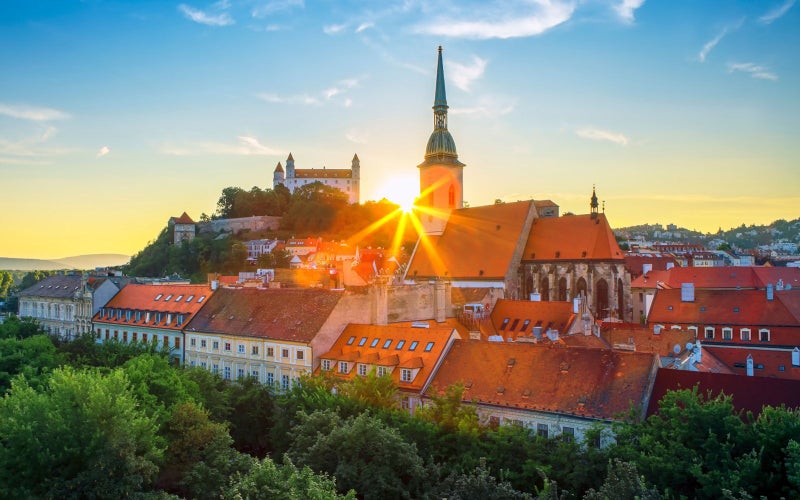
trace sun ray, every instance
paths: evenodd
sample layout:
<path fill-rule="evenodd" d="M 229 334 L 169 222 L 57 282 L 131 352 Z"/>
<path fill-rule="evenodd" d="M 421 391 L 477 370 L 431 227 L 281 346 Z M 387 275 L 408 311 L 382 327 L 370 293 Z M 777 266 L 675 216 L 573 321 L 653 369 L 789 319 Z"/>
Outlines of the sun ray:
<path fill-rule="evenodd" d="M 394 210 L 355 234 L 348 239 L 348 244 L 357 244 L 363 239 L 376 231 L 394 218 L 403 214 L 402 209 L 398 208 Z"/>

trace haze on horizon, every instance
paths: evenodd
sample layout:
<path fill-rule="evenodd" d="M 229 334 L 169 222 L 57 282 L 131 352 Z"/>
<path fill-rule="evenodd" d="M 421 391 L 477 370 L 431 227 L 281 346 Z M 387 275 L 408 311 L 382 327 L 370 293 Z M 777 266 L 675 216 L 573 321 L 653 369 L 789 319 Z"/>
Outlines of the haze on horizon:
<path fill-rule="evenodd" d="M 327 3 L 298 0 L 223 0 L 215 2 L 97 1 L 78 3 L 12 0 L 0 3 L 0 43 L 13 49 L 0 52 L 0 214 L 0 256 L 38 258 L 101 253 L 134 254 L 155 238 L 170 216 L 211 214 L 222 189 L 228 186 L 272 188 L 272 169 L 292 151 L 298 168 L 347 168 L 354 152 L 362 164 L 362 201 L 408 196 L 418 185 L 418 170 L 432 125 L 436 46 L 443 45 L 449 109 L 449 125 L 465 168 L 465 200 L 473 206 L 529 198 L 554 200 L 564 212 L 586 213 L 593 183 L 614 228 L 644 223 L 669 223 L 706 232 L 799 217 L 800 87 L 796 49 L 800 44 L 800 9 L 795 0 L 731 1 L 574 0 L 485 2 L 404 1 Z"/>

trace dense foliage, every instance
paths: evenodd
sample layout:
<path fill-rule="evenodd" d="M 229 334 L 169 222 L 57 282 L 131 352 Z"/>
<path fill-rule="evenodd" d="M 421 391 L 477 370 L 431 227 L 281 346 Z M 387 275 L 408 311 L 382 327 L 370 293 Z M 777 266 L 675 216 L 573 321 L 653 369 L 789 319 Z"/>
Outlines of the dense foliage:
<path fill-rule="evenodd" d="M 413 416 L 395 406 L 394 389 L 387 377 L 368 376 L 351 383 L 337 383 L 322 377 L 305 377 L 283 395 L 250 379 L 227 381 L 205 370 L 172 366 L 166 355 L 146 346 L 96 342 L 89 336 L 68 344 L 55 343 L 32 323 L 13 319 L 0 326 L 0 488 L 1 498 L 56 497 L 118 497 L 122 496 L 208 498 L 589 498 L 716 498 L 797 497 L 800 492 L 800 411 L 768 407 L 757 417 L 737 414 L 728 396 L 708 396 L 691 389 L 667 393 L 657 414 L 644 421 L 632 419 L 616 426 L 617 443 L 601 449 L 591 445 L 597 436 L 591 434 L 583 444 L 565 436 L 546 439 L 520 426 L 483 427 L 478 421 L 474 406 L 461 403 L 462 388 L 455 387 Z"/>

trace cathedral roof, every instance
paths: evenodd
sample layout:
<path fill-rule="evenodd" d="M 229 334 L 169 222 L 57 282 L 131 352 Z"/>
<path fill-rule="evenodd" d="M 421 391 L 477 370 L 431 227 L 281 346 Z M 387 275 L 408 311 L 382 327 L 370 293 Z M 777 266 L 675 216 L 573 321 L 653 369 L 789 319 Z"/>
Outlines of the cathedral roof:
<path fill-rule="evenodd" d="M 434 104 L 433 108 L 434 112 L 434 129 L 429 139 L 426 147 L 425 160 L 419 167 L 435 164 L 447 163 L 459 166 L 463 166 L 463 164 L 457 160 L 457 152 L 454 140 L 447 128 L 447 111 L 448 107 L 446 99 L 445 83 L 442 56 L 442 47 L 440 46 L 438 50 L 437 73 Z"/>
<path fill-rule="evenodd" d="M 598 214 L 572 215 L 555 218 L 539 218 L 534 220 L 522 259 L 524 261 L 570 261 L 593 260 L 624 260 L 624 254 L 620 248 L 604 214 Z"/>
<path fill-rule="evenodd" d="M 482 280 L 495 279 L 503 279 L 509 271 L 516 249 L 524 244 L 527 234 L 523 235 L 526 220 L 533 209 L 533 202 L 529 201 L 475 207 L 453 210 L 442 235 L 425 237 L 430 245 L 421 240 L 408 267 L 407 276 L 411 279 L 416 276 L 421 277 L 441 277 Z"/>
<path fill-rule="evenodd" d="M 279 161 L 274 171 L 275 172 L 284 172 L 284 170 L 280 162 Z"/>

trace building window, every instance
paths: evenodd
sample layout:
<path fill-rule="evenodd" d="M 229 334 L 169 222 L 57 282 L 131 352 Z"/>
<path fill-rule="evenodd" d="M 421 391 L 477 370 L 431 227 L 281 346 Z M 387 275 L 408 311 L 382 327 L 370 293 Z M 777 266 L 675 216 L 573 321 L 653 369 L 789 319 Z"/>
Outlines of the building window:
<path fill-rule="evenodd" d="M 238 368 L 237 371 L 237 378 L 240 379 L 244 378 L 244 369 L 242 368 Z"/>
<path fill-rule="evenodd" d="M 392 342 L 392 339 L 387 339 L 382 346 L 382 349 L 388 349 L 390 346 Z"/>
<path fill-rule="evenodd" d="M 347 344 L 347 345 L 351 345 L 355 340 L 355 336 L 352 336 L 348 339 Z"/>
<path fill-rule="evenodd" d="M 359 363 L 358 366 L 358 375 L 362 376 L 366 376 L 367 374 L 367 365 L 362 363 Z"/>
<path fill-rule="evenodd" d="M 201 361 L 200 364 L 201 368 L 206 369 L 207 369 L 207 362 L 203 361 Z"/>
<path fill-rule="evenodd" d="M 384 366 L 379 366 L 377 369 L 377 375 L 380 377 L 382 377 L 386 375 L 387 373 L 387 368 Z"/>
<path fill-rule="evenodd" d="M 207 343 L 206 339 L 201 339 L 200 342 L 200 346 L 201 348 L 205 348 L 207 347 Z"/>
<path fill-rule="evenodd" d="M 562 427 L 562 434 L 566 436 L 570 436 L 570 437 L 574 438 L 575 434 L 575 429 L 572 427 L 571 427 L 566 426 Z"/>
<path fill-rule="evenodd" d="M 138 332 L 133 332 L 132 335 L 132 340 L 133 342 L 137 342 L 138 340 Z"/>
<path fill-rule="evenodd" d="M 251 346 L 251 355 L 256 355 L 256 357 L 259 353 L 259 347 L 255 345 L 253 346 Z"/>
<path fill-rule="evenodd" d="M 412 341 L 409 347 L 409 351 L 414 351 L 416 348 L 418 344 L 418 341 Z"/>
<path fill-rule="evenodd" d="M 323 359 L 321 362 L 321 367 L 323 371 L 330 371 L 331 369 L 331 361 L 327 359 Z"/>
<path fill-rule="evenodd" d="M 180 344 L 181 340 L 180 337 L 175 337 L 174 340 L 174 345 L 175 349 L 180 349 Z"/>
<path fill-rule="evenodd" d="M 267 356 L 270 357 L 274 357 L 274 348 L 270 347 L 268 347 L 267 350 Z"/>
<path fill-rule="evenodd" d="M 274 375 L 272 372 L 268 372 L 267 375 L 266 380 L 267 378 L 267 385 L 272 386 L 274 385 Z"/>
<path fill-rule="evenodd" d="M 760 329 L 759 332 L 759 341 L 762 342 L 769 342 L 770 340 L 770 330 L 768 329 Z"/>
<path fill-rule="evenodd" d="M 404 346 L 406 342 L 405 340 L 399 340 L 395 348 L 397 350 L 401 350 Z"/>
<path fill-rule="evenodd" d="M 164 347 L 168 347 L 169 345 L 169 337 L 166 335 L 164 335 L 162 339 L 162 344 Z"/>
<path fill-rule="evenodd" d="M 190 338 L 190 345 L 191 347 L 195 347 L 196 345 L 196 339 L 194 338 Z"/>
<path fill-rule="evenodd" d="M 251 371 L 251 376 L 256 379 L 260 378 L 259 377 L 259 370 L 255 369 Z"/>
<path fill-rule="evenodd" d="M 412 371 L 411 369 L 401 369 L 401 376 L 400 378 L 401 382 L 410 382 L 413 380 Z"/>
<path fill-rule="evenodd" d="M 434 345 L 434 342 L 428 342 L 425 347 L 424 352 L 430 352 L 432 349 Z"/>
<path fill-rule="evenodd" d="M 704 338 L 708 340 L 713 340 L 714 338 L 714 327 L 705 327 L 704 330 Z"/>
<path fill-rule="evenodd" d="M 230 350 L 231 352 L 231 344 L 227 342 L 224 345 L 224 350 L 229 352 Z"/>
<path fill-rule="evenodd" d="M 212 373 L 216 374 L 219 373 L 219 365 L 217 364 L 212 364 Z"/>
<path fill-rule="evenodd" d="M 725 340 L 732 340 L 732 328 L 722 328 L 722 339 Z"/>
<path fill-rule="evenodd" d="M 142 336 L 142 341 L 146 343 L 148 342 L 148 335 L 147 333 L 143 333 Z"/>
<path fill-rule="evenodd" d="M 748 343 L 751 339 L 751 330 L 748 328 L 741 328 L 740 331 L 740 339 L 743 341 L 747 341 Z"/>
<path fill-rule="evenodd" d="M 123 342 L 127 343 L 128 341 L 128 333 L 127 331 L 123 331 L 123 337 L 122 335 Z"/>
<path fill-rule="evenodd" d="M 229 380 L 231 379 L 231 368 L 227 366 L 223 368 L 223 378 Z"/>
<path fill-rule="evenodd" d="M 289 390 L 290 386 L 290 380 L 289 375 L 282 375 L 281 378 L 281 388 L 284 392 L 285 391 Z"/>
<path fill-rule="evenodd" d="M 538 424 L 537 425 L 537 435 L 546 438 L 548 437 L 548 426 L 549 425 L 540 423 Z"/>
<path fill-rule="evenodd" d="M 217 341 L 212 341 L 212 349 L 214 350 L 218 350 L 219 348 L 219 342 Z"/>
<path fill-rule="evenodd" d="M 344 374 L 345 374 L 349 373 L 348 364 L 347 362 L 339 362 L 339 373 Z"/>
<path fill-rule="evenodd" d="M 300 361 L 304 360 L 304 351 L 300 350 L 299 349 L 296 353 L 296 358 L 299 362 Z"/>
<path fill-rule="evenodd" d="M 366 343 L 367 339 L 366 337 L 362 337 L 359 341 L 358 346 L 364 346 Z"/>
<path fill-rule="evenodd" d="M 285 358 L 289 358 L 289 349 L 282 349 L 282 357 Z"/>
<path fill-rule="evenodd" d="M 245 354 L 245 346 L 242 344 L 238 344 L 237 349 L 239 354 Z"/>
<path fill-rule="evenodd" d="M 370 347 L 373 348 L 378 344 L 379 340 L 379 338 L 376 338 L 370 343 Z"/>

